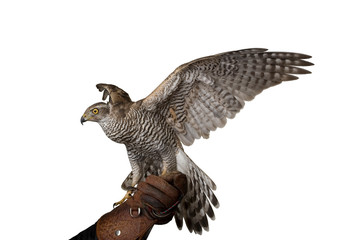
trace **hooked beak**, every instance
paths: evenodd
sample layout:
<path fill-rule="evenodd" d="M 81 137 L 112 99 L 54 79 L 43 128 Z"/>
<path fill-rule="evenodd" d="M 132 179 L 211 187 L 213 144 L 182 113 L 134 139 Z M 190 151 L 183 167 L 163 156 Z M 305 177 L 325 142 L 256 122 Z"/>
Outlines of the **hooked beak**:
<path fill-rule="evenodd" d="M 80 121 L 83 126 L 83 123 L 87 121 L 84 117 L 85 116 L 82 116 Z"/>

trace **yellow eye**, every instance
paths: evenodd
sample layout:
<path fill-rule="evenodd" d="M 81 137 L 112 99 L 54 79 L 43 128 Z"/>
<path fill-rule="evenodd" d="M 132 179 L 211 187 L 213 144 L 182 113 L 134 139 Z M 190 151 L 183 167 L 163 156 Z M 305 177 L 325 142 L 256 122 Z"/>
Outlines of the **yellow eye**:
<path fill-rule="evenodd" d="M 96 108 L 95 107 L 92 111 L 92 113 L 96 115 L 97 113 L 98 115 L 99 110 Z"/>

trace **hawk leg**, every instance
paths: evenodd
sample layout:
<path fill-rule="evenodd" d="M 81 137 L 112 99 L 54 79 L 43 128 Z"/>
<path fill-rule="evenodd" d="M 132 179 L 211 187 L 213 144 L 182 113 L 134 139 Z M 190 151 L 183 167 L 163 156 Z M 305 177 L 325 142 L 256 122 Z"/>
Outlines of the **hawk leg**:
<path fill-rule="evenodd" d="M 176 171 L 177 167 L 176 166 L 176 158 L 171 150 L 169 149 L 166 154 L 164 154 L 161 156 L 163 160 L 163 165 L 162 169 L 161 176 L 166 175 L 164 174 L 172 172 Z"/>
<path fill-rule="evenodd" d="M 167 172 L 167 168 L 165 164 L 164 165 L 164 166 L 162 170 L 161 176 L 164 176 Z"/>
<path fill-rule="evenodd" d="M 131 187 L 129 186 L 125 195 L 120 201 L 114 203 L 113 206 L 114 208 L 122 204 L 123 203 L 132 196 L 133 192 L 136 190 L 135 186 L 140 180 L 143 175 L 143 164 L 142 166 L 143 161 L 142 156 L 138 154 L 135 150 L 130 147 L 127 147 L 129 160 L 132 168 L 132 180 Z"/>

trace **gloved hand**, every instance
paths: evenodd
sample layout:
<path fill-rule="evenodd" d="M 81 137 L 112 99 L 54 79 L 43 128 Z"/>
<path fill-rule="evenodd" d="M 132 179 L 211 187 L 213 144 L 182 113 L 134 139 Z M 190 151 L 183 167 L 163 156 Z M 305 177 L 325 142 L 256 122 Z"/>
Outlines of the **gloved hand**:
<path fill-rule="evenodd" d="M 177 205 L 181 201 L 181 197 L 186 193 L 186 176 L 179 172 L 173 172 L 160 177 L 152 175 L 148 177 L 144 182 L 140 182 L 133 196 L 122 204 L 100 218 L 97 223 L 96 228 L 96 234 L 99 240 L 126 239 L 126 240 L 137 239 L 146 239 L 150 231 L 154 224 L 167 224 L 172 218 Z"/>
<path fill-rule="evenodd" d="M 182 197 L 186 192 L 186 176 L 179 172 L 175 172 L 159 177 L 154 175 L 150 175 L 145 181 L 138 184 L 137 190 L 133 197 L 135 203 L 140 203 L 140 208 L 145 210 L 147 217 L 156 220 L 156 224 L 165 224 L 169 222 L 173 217 L 175 208 L 180 201 Z"/>

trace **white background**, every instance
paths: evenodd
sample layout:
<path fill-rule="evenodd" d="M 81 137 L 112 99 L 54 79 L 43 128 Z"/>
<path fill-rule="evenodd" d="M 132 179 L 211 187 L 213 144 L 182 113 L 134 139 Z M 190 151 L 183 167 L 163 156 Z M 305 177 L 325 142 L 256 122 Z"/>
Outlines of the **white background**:
<path fill-rule="evenodd" d="M 100 82 L 116 84 L 128 92 L 134 101 L 146 96 L 179 65 L 196 58 L 221 52 L 253 47 L 264 47 L 274 51 L 293 51 L 312 55 L 315 66 L 308 68 L 312 74 L 267 90 L 247 105 L 235 119 L 229 121 L 225 128 L 212 133 L 209 140 L 200 140 L 185 150 L 194 161 L 213 178 L 218 187 L 217 194 L 221 207 L 215 211 L 217 219 L 210 222 L 210 231 L 200 236 L 177 230 L 174 221 L 164 226 L 155 227 L 149 239 L 277 239 L 360 239 L 360 225 L 359 86 L 359 13 L 354 1 L 116 1 L 35 1 L 0 1 L 0 79 L 1 83 L 0 128 L 1 148 L 0 189 L 0 234 L 2 239 L 68 239 L 95 222 L 101 215 L 111 210 L 112 203 L 120 199 L 124 193 L 119 187 L 130 170 L 125 148 L 107 139 L 98 125 L 94 123 L 80 124 L 80 116 L 89 105 L 101 100 L 101 95 L 94 86 Z"/>

